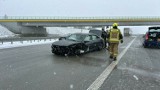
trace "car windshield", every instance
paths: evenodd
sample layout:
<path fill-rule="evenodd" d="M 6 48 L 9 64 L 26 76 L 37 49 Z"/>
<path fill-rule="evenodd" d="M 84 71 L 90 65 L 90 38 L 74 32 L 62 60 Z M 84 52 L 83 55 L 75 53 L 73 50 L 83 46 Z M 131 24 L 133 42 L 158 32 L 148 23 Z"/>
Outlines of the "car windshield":
<path fill-rule="evenodd" d="M 67 40 L 78 41 L 83 41 L 86 36 L 87 35 L 79 34 L 74 34 L 70 35 L 67 39 Z"/>

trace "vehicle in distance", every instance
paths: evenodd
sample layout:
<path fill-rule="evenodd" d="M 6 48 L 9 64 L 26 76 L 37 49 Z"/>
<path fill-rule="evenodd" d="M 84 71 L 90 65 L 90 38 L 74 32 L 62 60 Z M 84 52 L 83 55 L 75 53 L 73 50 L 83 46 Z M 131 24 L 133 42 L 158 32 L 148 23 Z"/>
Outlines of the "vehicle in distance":
<path fill-rule="evenodd" d="M 160 48 L 160 27 L 149 27 L 148 30 L 144 36 L 143 46 L 146 48 L 149 47 L 156 47 Z"/>
<path fill-rule="evenodd" d="M 98 36 L 94 34 L 90 33 L 73 33 L 75 34 L 71 34 L 65 37 L 64 36 L 62 40 L 62 37 L 61 40 L 57 41 L 52 43 L 51 50 L 52 48 L 52 53 L 60 55 L 77 55 L 92 51 L 99 50 L 103 49 L 104 45 L 104 43 L 101 37 Z"/>

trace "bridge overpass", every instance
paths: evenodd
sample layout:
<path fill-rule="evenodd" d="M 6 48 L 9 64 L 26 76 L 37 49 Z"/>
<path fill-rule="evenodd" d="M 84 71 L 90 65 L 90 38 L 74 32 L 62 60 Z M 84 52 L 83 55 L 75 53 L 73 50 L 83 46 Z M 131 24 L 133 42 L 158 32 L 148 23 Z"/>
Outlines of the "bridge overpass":
<path fill-rule="evenodd" d="M 39 17 L 35 16 L 26 16 L 28 17 L 22 16 L 1 16 L 0 19 L 0 24 L 1 24 L 13 32 L 19 34 L 46 34 L 46 29 L 43 27 L 67 27 L 71 26 L 76 27 L 88 26 L 97 27 L 110 26 L 115 22 L 119 23 L 119 26 L 141 26 L 156 25 L 160 25 L 160 16 L 132 16 L 110 17 L 57 17 L 53 17 L 43 16 Z"/>

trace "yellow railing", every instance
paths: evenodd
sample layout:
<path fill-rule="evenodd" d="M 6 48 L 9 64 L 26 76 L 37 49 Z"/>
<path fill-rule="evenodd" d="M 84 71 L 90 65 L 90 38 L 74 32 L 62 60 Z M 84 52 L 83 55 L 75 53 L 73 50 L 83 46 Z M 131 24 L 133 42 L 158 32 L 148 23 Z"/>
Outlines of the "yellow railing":
<path fill-rule="evenodd" d="M 137 21 L 139 22 L 144 21 L 154 21 L 159 22 L 160 20 L 160 16 L 113 16 L 115 17 L 110 16 L 102 17 L 70 17 L 54 16 L 0 16 L 0 22 L 118 22 L 123 21 L 121 22 Z"/>
<path fill-rule="evenodd" d="M 0 16 L 0 19 L 160 19 L 160 16 L 113 16 L 99 17 L 70 17 L 56 16 Z"/>

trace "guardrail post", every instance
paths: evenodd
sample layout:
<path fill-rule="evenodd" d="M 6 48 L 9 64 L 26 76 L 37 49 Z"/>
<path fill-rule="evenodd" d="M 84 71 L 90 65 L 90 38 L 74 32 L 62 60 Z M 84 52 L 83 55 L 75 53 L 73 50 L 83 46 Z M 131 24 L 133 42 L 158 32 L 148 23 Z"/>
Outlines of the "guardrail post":
<path fill-rule="evenodd" d="M 21 38 L 20 43 L 24 44 L 23 43 L 23 40 Z"/>
<path fill-rule="evenodd" d="M 2 45 L 3 44 L 3 40 L 1 40 Z"/>
<path fill-rule="evenodd" d="M 11 44 L 13 44 L 13 40 L 11 38 Z"/>

